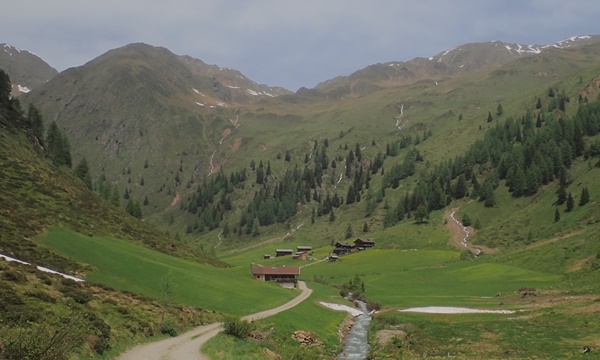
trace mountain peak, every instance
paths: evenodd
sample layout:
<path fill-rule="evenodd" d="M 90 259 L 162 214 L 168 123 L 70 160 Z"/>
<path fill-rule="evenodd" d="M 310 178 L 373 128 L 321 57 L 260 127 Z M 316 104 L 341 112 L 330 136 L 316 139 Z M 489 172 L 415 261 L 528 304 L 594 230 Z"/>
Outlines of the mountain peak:
<path fill-rule="evenodd" d="M 45 83 L 59 73 L 39 57 L 33 53 L 16 47 L 6 43 L 0 43 L 0 68 L 7 72 L 13 85 L 12 96 L 17 96 L 23 93 L 27 93 L 33 89 Z"/>

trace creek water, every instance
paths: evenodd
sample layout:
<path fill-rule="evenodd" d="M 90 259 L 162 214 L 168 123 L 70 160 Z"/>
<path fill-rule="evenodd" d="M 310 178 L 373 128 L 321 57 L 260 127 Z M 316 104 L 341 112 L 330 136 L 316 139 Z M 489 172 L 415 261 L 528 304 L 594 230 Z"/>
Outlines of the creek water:
<path fill-rule="evenodd" d="M 358 308 L 364 313 L 354 318 L 355 322 L 350 331 L 346 336 L 344 340 L 344 348 L 342 353 L 338 355 L 337 360 L 365 360 L 369 352 L 368 335 L 368 330 L 371 318 L 364 302 L 358 301 Z"/>

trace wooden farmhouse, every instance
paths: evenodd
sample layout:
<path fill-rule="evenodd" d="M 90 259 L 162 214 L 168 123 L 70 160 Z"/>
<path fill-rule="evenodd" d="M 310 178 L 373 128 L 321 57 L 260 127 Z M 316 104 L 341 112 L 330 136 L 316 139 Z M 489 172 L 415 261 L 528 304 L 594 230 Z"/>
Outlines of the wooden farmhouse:
<path fill-rule="evenodd" d="M 276 257 L 285 256 L 293 255 L 293 249 L 276 249 Z"/>
<path fill-rule="evenodd" d="M 358 239 L 354 241 L 354 245 L 357 250 L 362 250 L 369 249 L 375 246 L 375 242 L 371 240 L 358 238 Z"/>
<path fill-rule="evenodd" d="M 343 242 L 339 242 L 339 241 L 335 243 L 333 251 L 333 254 L 338 255 L 343 255 L 351 253 L 355 248 L 354 244 Z"/>
<path fill-rule="evenodd" d="M 295 288 L 300 274 L 300 268 L 296 267 L 269 267 L 253 266 L 251 272 L 252 270 L 252 275 L 256 280 L 265 281 L 271 281 L 279 283 L 282 287 Z"/>

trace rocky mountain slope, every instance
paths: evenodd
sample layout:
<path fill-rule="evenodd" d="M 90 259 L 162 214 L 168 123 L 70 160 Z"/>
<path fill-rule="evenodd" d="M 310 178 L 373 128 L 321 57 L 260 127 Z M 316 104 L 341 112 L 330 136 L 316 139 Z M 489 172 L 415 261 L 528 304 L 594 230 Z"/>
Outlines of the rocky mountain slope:
<path fill-rule="evenodd" d="M 36 55 L 28 51 L 19 49 L 3 42 L 0 46 L 0 68 L 7 72 L 11 79 L 13 86 L 12 95 L 17 96 L 21 94 L 26 93 L 48 81 L 58 74 L 57 70 L 53 68 Z"/>
<path fill-rule="evenodd" d="M 494 69 L 516 59 L 531 56 L 558 49 L 573 49 L 600 41 L 600 36 L 576 36 L 550 45 L 531 45 L 513 44 L 497 41 L 482 43 L 471 43 L 443 51 L 434 56 L 427 58 L 418 58 L 405 62 L 397 61 L 371 65 L 348 76 L 337 77 L 317 85 L 316 89 L 327 96 L 336 97 L 355 95 L 360 95 L 392 86 L 405 85 L 424 80 L 437 81 L 474 72 Z"/>

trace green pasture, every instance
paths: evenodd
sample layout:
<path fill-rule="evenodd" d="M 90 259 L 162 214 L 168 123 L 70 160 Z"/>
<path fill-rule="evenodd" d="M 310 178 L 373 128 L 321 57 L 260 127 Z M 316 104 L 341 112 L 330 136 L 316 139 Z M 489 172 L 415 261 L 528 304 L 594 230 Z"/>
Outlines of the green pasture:
<path fill-rule="evenodd" d="M 298 342 L 292 339 L 292 333 L 298 330 L 309 331 L 315 334 L 319 340 L 324 342 L 323 353 L 333 356 L 341 352 L 341 345 L 337 337 L 337 329 L 347 315 L 346 312 L 334 311 L 320 305 L 319 301 L 341 304 L 352 305 L 348 301 L 340 297 L 336 289 L 331 287 L 315 283 L 307 284 L 313 291 L 309 298 L 294 308 L 265 319 L 259 320 L 254 322 L 257 331 L 269 334 L 268 341 L 260 342 L 241 341 L 231 336 L 220 334 L 208 342 L 203 346 L 202 351 L 211 356 L 212 360 L 239 359 L 266 359 L 264 348 L 268 348 L 284 358 L 293 358 L 292 354 L 294 350 L 298 348 Z"/>
<path fill-rule="evenodd" d="M 545 310 L 530 312 L 523 316 L 512 314 L 460 314 L 452 315 L 397 313 L 388 313 L 375 316 L 370 329 L 370 337 L 374 337 L 376 332 L 384 328 L 403 328 L 411 335 L 410 341 L 401 351 L 403 358 L 412 359 L 421 358 L 424 351 L 434 357 L 436 353 L 445 356 L 462 358 L 495 359 L 507 358 L 550 359 L 597 358 L 597 353 L 583 354 L 582 349 L 597 340 L 597 334 L 600 330 L 598 313 L 582 314 L 567 313 L 567 309 L 554 309 L 554 311 Z M 398 354 L 398 349 L 376 345 L 374 352 L 375 358 L 386 358 L 392 353 Z M 577 305 L 591 305 L 589 302 Z"/>
<path fill-rule="evenodd" d="M 277 285 L 255 281 L 249 274 L 249 267 L 216 268 L 170 256 L 109 237 L 88 237 L 63 228 L 53 228 L 40 238 L 41 243 L 63 255 L 92 266 L 94 270 L 86 275 L 86 280 L 160 299 L 164 298 L 163 284 L 170 283 L 174 290 L 170 301 L 238 315 L 244 315 L 268 309 L 282 304 L 294 297 L 298 293 L 283 289 Z"/>
<path fill-rule="evenodd" d="M 332 263 L 324 262 L 302 269 L 301 277 L 306 279 L 319 278 L 328 283 L 338 285 L 349 281 L 357 274 L 365 284 L 367 298 L 379 302 L 386 307 L 428 306 L 439 305 L 467 305 L 488 306 L 495 301 L 490 299 L 498 293 L 515 293 L 520 287 L 552 287 L 561 281 L 562 276 L 527 269 L 517 266 L 477 261 L 459 261 L 460 253 L 456 251 L 432 250 L 419 251 L 385 250 L 372 249 L 363 252 L 342 257 L 340 261 Z"/>

